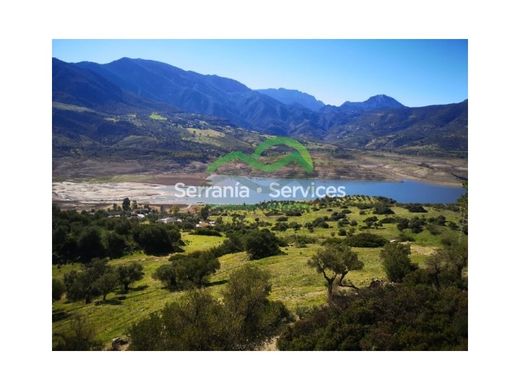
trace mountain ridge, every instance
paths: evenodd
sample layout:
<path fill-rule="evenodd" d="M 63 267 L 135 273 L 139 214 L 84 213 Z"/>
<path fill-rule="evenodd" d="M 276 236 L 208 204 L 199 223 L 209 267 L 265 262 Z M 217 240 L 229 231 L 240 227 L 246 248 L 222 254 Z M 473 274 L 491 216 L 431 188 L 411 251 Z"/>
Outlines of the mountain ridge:
<path fill-rule="evenodd" d="M 284 104 L 289 105 L 298 105 L 302 107 L 306 108 L 312 111 L 318 111 L 326 105 L 321 101 L 317 99 L 313 96 L 307 93 L 298 90 L 282 88 L 269 88 L 267 89 L 257 89 L 256 91 L 271 97 L 279 101 Z"/>
<path fill-rule="evenodd" d="M 449 105 L 436 105 L 421 107 L 407 107 L 388 95 L 375 95 L 362 102 L 345 102 L 339 106 L 325 105 L 311 95 L 296 90 L 274 89 L 255 91 L 238 81 L 216 75 L 204 75 L 152 60 L 124 58 L 105 64 L 90 62 L 69 63 L 53 58 L 53 101 L 109 112 L 161 111 L 167 113 L 181 112 L 201 114 L 225 119 L 237 126 L 272 134 L 321 140 L 347 146 L 385 148 L 401 148 L 409 146 L 416 148 L 434 148 L 463 151 L 467 149 L 467 100 Z M 313 110 L 297 102 L 303 97 L 308 101 L 317 103 Z M 269 95 L 283 91 L 287 104 Z"/>

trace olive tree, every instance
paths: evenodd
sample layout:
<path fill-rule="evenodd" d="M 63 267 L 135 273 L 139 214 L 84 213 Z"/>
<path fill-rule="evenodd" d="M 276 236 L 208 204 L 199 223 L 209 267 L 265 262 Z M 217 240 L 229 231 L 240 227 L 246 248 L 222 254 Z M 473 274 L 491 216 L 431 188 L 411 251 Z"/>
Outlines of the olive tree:
<path fill-rule="evenodd" d="M 308 264 L 318 272 L 322 274 L 327 283 L 327 289 L 329 302 L 332 300 L 335 286 L 341 286 L 345 278 L 350 271 L 363 269 L 364 263 L 358 259 L 358 255 L 344 242 L 328 244 L 323 248 L 318 250 L 316 254 L 309 260 Z M 351 282 L 348 287 L 355 287 Z"/>

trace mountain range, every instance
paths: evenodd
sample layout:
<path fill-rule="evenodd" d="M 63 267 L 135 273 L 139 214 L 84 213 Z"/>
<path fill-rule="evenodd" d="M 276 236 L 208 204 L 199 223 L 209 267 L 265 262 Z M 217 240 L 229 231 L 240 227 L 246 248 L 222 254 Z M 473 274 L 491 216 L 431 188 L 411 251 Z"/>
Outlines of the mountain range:
<path fill-rule="evenodd" d="M 75 128 L 87 129 L 92 133 L 99 132 L 98 126 L 106 126 L 106 122 L 92 121 L 93 111 L 117 115 L 160 113 L 164 115 L 186 114 L 190 113 L 224 121 L 230 126 L 245 128 L 267 134 L 286 135 L 302 139 L 318 140 L 351 148 L 400 151 L 410 153 L 467 153 L 467 100 L 459 103 L 421 107 L 407 107 L 391 97 L 384 95 L 376 95 L 363 102 L 346 102 L 339 106 L 326 105 L 311 95 L 296 90 L 278 89 L 254 90 L 235 80 L 214 75 L 204 75 L 152 60 L 123 58 L 106 64 L 90 62 L 69 63 L 53 58 L 53 102 L 58 104 L 79 107 L 73 110 L 56 110 L 53 125 L 55 131 L 64 132 L 71 136 Z"/>
<path fill-rule="evenodd" d="M 318 100 L 313 96 L 301 91 L 282 88 L 270 88 L 268 89 L 260 89 L 256 90 L 256 91 L 273 98 L 284 104 L 289 105 L 299 106 L 308 109 L 312 111 L 318 111 L 326 105 L 322 101 Z"/>

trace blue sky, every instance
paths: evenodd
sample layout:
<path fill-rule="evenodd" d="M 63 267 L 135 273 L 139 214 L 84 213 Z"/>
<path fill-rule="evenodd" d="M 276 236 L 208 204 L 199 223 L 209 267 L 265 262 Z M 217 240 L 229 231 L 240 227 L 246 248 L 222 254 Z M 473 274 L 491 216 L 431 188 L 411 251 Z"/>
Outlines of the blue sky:
<path fill-rule="evenodd" d="M 53 56 L 68 62 L 90 61 L 105 63 L 124 57 L 152 59 L 204 74 L 214 74 L 235 79 L 254 89 L 283 87 L 307 92 L 328 104 L 338 105 L 346 101 L 362 101 L 375 94 L 386 94 L 409 106 L 419 106 L 457 102 L 467 99 L 467 40 L 462 40 L 53 40 Z"/>

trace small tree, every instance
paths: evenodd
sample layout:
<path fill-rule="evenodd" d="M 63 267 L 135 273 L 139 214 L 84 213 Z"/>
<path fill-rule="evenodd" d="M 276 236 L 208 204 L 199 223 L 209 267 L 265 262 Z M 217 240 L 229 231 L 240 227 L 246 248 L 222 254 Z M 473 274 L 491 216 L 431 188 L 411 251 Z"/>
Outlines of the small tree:
<path fill-rule="evenodd" d="M 202 287 L 207 281 L 208 276 L 212 274 L 221 267 L 218 259 L 213 252 L 205 251 L 199 251 L 186 255 L 175 255 L 170 258 L 171 264 L 159 267 L 154 274 L 154 278 L 160 280 L 170 290 L 189 287 L 193 286 L 198 287 Z"/>
<path fill-rule="evenodd" d="M 364 263 L 358 259 L 358 255 L 344 242 L 337 244 L 329 244 L 324 248 L 319 250 L 311 259 L 308 263 L 311 267 L 315 268 L 317 272 L 322 274 L 327 283 L 327 289 L 329 302 L 331 302 L 333 295 L 335 286 L 340 286 L 347 275 L 350 271 L 363 269 Z M 354 285 L 350 283 L 350 287 L 354 287 Z"/>
<path fill-rule="evenodd" d="M 140 227 L 136 233 L 135 238 L 137 242 L 143 249 L 146 254 L 157 255 L 162 255 L 170 253 L 173 251 L 172 236 L 166 227 L 162 225 L 155 224 L 153 225 L 145 225 Z"/>
<path fill-rule="evenodd" d="M 130 209 L 131 203 L 129 198 L 124 198 L 123 202 L 122 203 L 122 207 L 124 211 L 129 211 Z"/>
<path fill-rule="evenodd" d="M 275 255 L 282 253 L 279 248 L 279 241 L 273 233 L 266 229 L 262 230 L 253 232 L 248 235 L 245 242 L 245 247 L 251 259 L 253 260 Z"/>
<path fill-rule="evenodd" d="M 202 207 L 200 211 L 200 215 L 203 220 L 207 220 L 209 216 L 209 208 L 206 204 L 206 206 Z"/>
<path fill-rule="evenodd" d="M 77 251 L 79 255 L 80 260 L 85 263 L 90 261 L 94 258 L 101 258 L 105 256 L 105 248 L 103 244 L 101 235 L 98 229 L 94 228 L 88 228 L 79 236 L 77 246 Z"/>
<path fill-rule="evenodd" d="M 142 264 L 135 262 L 133 262 L 128 264 L 119 266 L 116 269 L 117 274 L 118 276 L 118 280 L 124 291 L 127 292 L 130 284 L 137 281 L 142 279 L 144 275 L 143 268 Z"/>
<path fill-rule="evenodd" d="M 68 299 L 75 301 L 84 299 L 86 304 L 90 303 L 93 298 L 101 294 L 99 287 L 96 282 L 98 278 L 99 278 L 106 273 L 111 271 L 110 267 L 106 264 L 106 261 L 99 259 L 93 259 L 91 263 L 82 271 L 72 271 L 64 275 L 64 282 L 66 289 Z"/>
<path fill-rule="evenodd" d="M 126 240 L 123 236 L 119 234 L 114 232 L 110 232 L 107 236 L 107 254 L 111 259 L 122 257 L 125 253 L 126 249 L 128 245 Z"/>
<path fill-rule="evenodd" d="M 158 267 L 152 275 L 153 279 L 158 280 L 169 290 L 174 290 L 177 286 L 177 282 L 176 273 L 171 264 L 165 264 Z"/>
<path fill-rule="evenodd" d="M 116 288 L 118 284 L 118 275 L 114 271 L 110 271 L 103 274 L 95 280 L 94 285 L 95 288 L 102 296 L 103 301 L 106 301 L 106 296 Z"/>
<path fill-rule="evenodd" d="M 389 280 L 393 282 L 401 282 L 407 274 L 417 269 L 417 266 L 410 261 L 410 253 L 411 255 L 410 245 L 402 244 L 398 242 L 393 242 L 386 244 L 380 254 L 380 257 L 383 262 L 383 266 Z"/>
<path fill-rule="evenodd" d="M 229 317 L 229 325 L 235 335 L 235 342 L 243 348 L 251 347 L 258 341 L 272 335 L 289 315 L 287 309 L 279 302 L 273 302 L 268 299 L 271 289 L 270 277 L 269 273 L 251 265 L 248 265 L 235 271 L 230 275 L 229 280 L 223 293 L 224 304 Z"/>
<path fill-rule="evenodd" d="M 128 331 L 132 340 L 130 348 L 134 350 L 221 350 L 232 349 L 232 342 L 234 335 L 231 330 L 222 304 L 208 293 L 202 290 L 190 290 L 180 300 L 166 305 L 160 314 L 154 313 L 148 317 L 134 324 Z"/>

